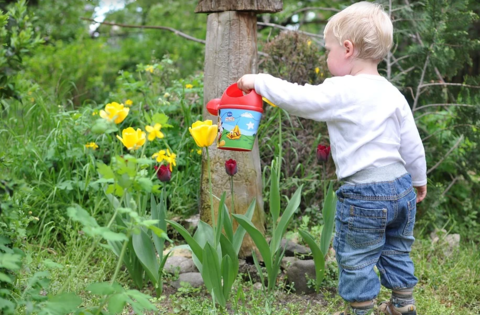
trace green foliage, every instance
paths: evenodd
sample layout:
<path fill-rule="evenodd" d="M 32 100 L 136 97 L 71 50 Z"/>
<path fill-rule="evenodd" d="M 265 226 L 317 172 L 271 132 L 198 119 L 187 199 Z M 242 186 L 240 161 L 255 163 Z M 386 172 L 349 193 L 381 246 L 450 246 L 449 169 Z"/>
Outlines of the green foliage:
<path fill-rule="evenodd" d="M 32 18 L 28 15 L 26 5 L 24 0 L 18 2 L 5 13 L 0 10 L 0 101 L 5 107 L 4 99 L 13 97 L 19 99 L 19 94 L 12 78 L 23 68 L 23 59 L 37 46 L 42 43 L 42 40 L 34 34 L 33 26 L 30 20 Z"/>
<path fill-rule="evenodd" d="M 273 225 L 271 232 L 272 236 L 269 245 L 266 239 L 258 229 L 253 224 L 250 220 L 243 215 L 232 215 L 252 238 L 259 251 L 262 256 L 268 275 L 268 292 L 271 293 L 275 287 L 277 276 L 280 270 L 280 264 L 284 254 L 284 249 L 280 248 L 281 240 L 286 231 L 287 225 L 290 222 L 300 203 L 301 192 L 302 186 L 300 186 L 290 200 L 284 212 L 281 217 L 279 216 L 280 210 L 275 208 L 271 210 Z M 272 199 L 271 204 L 280 205 L 280 196 L 277 185 L 272 184 L 270 195 Z M 277 168 L 274 162 L 271 169 L 271 182 L 277 182 Z M 262 269 L 260 267 L 257 260 L 256 253 L 252 252 L 259 275 L 263 277 Z M 262 285 L 266 285 L 265 284 L 262 278 Z M 278 220 L 278 226 L 275 225 Z M 278 218 L 274 221 L 273 218 Z"/>
<path fill-rule="evenodd" d="M 246 231 L 249 231 L 243 225 L 239 226 L 233 235 L 232 224 L 229 211 L 225 205 L 225 199 L 226 193 L 224 192 L 221 197 L 219 204 L 219 211 L 218 220 L 213 228 L 205 222 L 200 221 L 197 231 L 193 238 L 190 234 L 184 227 L 173 221 L 168 221 L 184 238 L 190 247 L 194 255 L 194 261 L 201 274 L 205 284 L 212 297 L 213 305 L 217 302 L 224 308 L 230 296 L 232 287 L 237 276 L 239 267 L 238 255 Z M 243 217 L 250 221 L 253 216 L 256 200 L 254 199 Z M 226 235 L 221 234 L 225 227 Z M 231 216 L 237 218 L 236 214 Z"/>
<path fill-rule="evenodd" d="M 51 0 L 39 0 L 31 4 L 30 9 L 35 12 L 35 18 L 33 22 L 37 32 L 43 35 L 47 42 L 54 42 L 59 41 L 70 42 L 85 36 L 85 34 L 88 29 L 88 22 L 82 20 L 79 18 L 91 16 L 95 7 L 101 1 L 97 0 L 80 1 L 70 0 L 59 1 Z"/>
<path fill-rule="evenodd" d="M 335 211 L 336 211 L 336 196 L 332 188 L 332 182 L 330 182 L 328 186 L 328 190 L 325 198 L 323 210 L 322 209 L 325 224 L 322 229 L 320 241 L 320 247 L 316 242 L 314 237 L 307 231 L 303 230 L 299 230 L 299 233 L 303 239 L 308 245 L 312 252 L 314 260 L 316 274 L 315 287 L 318 292 L 319 288 L 324 278 L 325 268 L 325 257 L 327 256 L 331 241 L 333 232 Z"/>

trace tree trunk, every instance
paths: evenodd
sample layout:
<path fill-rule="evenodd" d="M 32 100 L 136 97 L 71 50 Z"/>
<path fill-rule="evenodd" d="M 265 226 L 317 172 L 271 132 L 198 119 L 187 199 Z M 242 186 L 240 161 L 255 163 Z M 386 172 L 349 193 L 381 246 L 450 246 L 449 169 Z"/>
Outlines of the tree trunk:
<path fill-rule="evenodd" d="M 255 13 L 247 12 L 228 11 L 208 14 L 205 55 L 204 88 L 204 100 L 205 104 L 211 99 L 220 98 L 227 87 L 238 80 L 244 74 L 257 72 L 257 29 Z M 252 221 L 259 230 L 264 234 L 264 216 L 262 192 L 262 180 L 258 144 L 258 140 L 256 140 L 253 150 L 249 152 L 242 152 L 222 150 L 217 149 L 214 143 L 209 149 L 211 165 L 213 192 L 215 196 L 220 197 L 223 192 L 227 191 L 226 205 L 231 210 L 230 178 L 225 171 L 225 161 L 229 159 L 237 160 L 238 172 L 234 177 L 234 191 L 235 213 L 242 214 L 246 212 L 252 200 L 256 197 L 256 208 Z M 200 214 L 201 220 L 211 224 L 211 215 L 207 164 L 205 155 L 202 161 L 201 201 Z M 238 256 L 242 257 L 249 256 L 255 247 L 253 242 L 247 233 Z M 211 119 L 215 124 L 218 117 L 210 115 L 204 106 L 203 119 Z M 218 212 L 218 200 L 214 199 L 215 217 Z M 238 225 L 234 219 L 234 229 Z"/>

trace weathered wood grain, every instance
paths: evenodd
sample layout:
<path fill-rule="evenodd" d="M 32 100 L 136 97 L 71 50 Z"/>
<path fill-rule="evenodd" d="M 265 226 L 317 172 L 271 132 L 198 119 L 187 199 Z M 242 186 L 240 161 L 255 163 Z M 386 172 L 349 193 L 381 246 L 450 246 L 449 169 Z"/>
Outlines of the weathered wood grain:
<path fill-rule="evenodd" d="M 220 98 L 227 87 L 238 80 L 244 74 L 257 72 L 257 38 L 256 15 L 250 12 L 230 12 L 213 13 L 208 16 L 205 53 L 204 78 L 204 100 L 205 104 L 211 99 Z M 260 231 L 264 232 L 264 217 L 262 193 L 262 185 L 260 161 L 257 141 L 252 152 L 240 152 L 221 150 L 217 149 L 215 144 L 209 148 L 211 161 L 213 190 L 214 195 L 220 197 L 223 191 L 227 191 L 226 206 L 230 208 L 231 200 L 229 178 L 225 171 L 225 161 L 231 158 L 237 160 L 238 172 L 234 177 L 234 185 L 235 213 L 245 213 L 252 200 L 256 197 L 257 205 L 253 219 L 254 223 Z M 204 155 L 202 169 L 201 202 L 200 212 L 201 220 L 211 223 L 209 189 L 206 157 Z M 249 256 L 254 246 L 253 242 L 247 234 L 240 253 L 240 257 Z M 217 116 L 211 116 L 204 107 L 203 119 L 210 119 L 216 124 Z M 215 215 L 217 215 L 218 201 L 214 200 Z M 234 228 L 238 224 L 234 221 Z"/>
<path fill-rule="evenodd" d="M 283 8 L 283 0 L 199 0 L 198 4 L 195 11 L 197 13 L 211 13 L 215 12 L 236 11 L 250 11 L 258 13 L 266 13 L 268 12 L 273 13 L 281 11 Z"/>

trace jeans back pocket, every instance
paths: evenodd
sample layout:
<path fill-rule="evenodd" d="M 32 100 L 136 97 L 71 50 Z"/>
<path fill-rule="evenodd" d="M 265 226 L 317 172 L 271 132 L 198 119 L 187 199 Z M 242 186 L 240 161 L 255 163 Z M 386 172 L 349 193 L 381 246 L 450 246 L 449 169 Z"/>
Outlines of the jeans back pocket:
<path fill-rule="evenodd" d="M 413 235 L 415 219 L 416 215 L 416 194 L 415 197 L 407 202 L 407 221 L 404 228 L 403 233 L 404 236 L 411 236 Z"/>
<path fill-rule="evenodd" d="M 379 209 L 367 209 L 351 205 L 349 209 L 347 241 L 351 247 L 362 248 L 380 243 L 383 239 L 387 221 L 387 208 Z"/>

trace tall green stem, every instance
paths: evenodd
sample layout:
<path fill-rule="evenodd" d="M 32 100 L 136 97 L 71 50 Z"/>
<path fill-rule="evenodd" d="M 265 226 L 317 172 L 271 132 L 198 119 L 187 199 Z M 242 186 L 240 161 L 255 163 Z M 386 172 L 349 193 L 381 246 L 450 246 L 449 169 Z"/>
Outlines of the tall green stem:
<path fill-rule="evenodd" d="M 323 207 L 325 207 L 325 203 L 327 190 L 326 179 L 326 161 L 324 161 L 323 164 L 322 176 L 323 180 L 323 189 L 324 195 L 323 193 L 324 198 L 323 203 Z"/>
<path fill-rule="evenodd" d="M 214 235 L 216 235 L 215 232 L 216 228 L 214 211 L 213 200 L 213 190 L 211 178 L 210 161 L 210 159 L 208 147 L 205 147 L 206 151 L 207 159 L 207 169 L 209 180 L 210 197 L 211 213 L 211 221 Z"/>
<path fill-rule="evenodd" d="M 122 265 L 123 259 L 123 257 L 126 251 L 127 246 L 129 241 L 127 240 L 128 241 L 124 241 L 124 243 L 122 247 L 121 253 L 118 261 L 117 264 L 115 271 L 110 283 L 113 284 L 118 274 L 119 270 Z"/>
<path fill-rule="evenodd" d="M 234 189 L 233 180 L 233 176 L 230 176 L 230 180 L 231 196 L 231 213 L 235 214 L 234 207 Z"/>
<path fill-rule="evenodd" d="M 278 187 L 280 187 L 281 170 L 282 158 L 282 149 L 283 145 L 282 140 L 282 109 L 279 108 L 278 110 L 279 124 L 278 128 L 279 132 L 279 147 L 278 166 L 278 173 L 277 171 L 278 177 Z"/>

